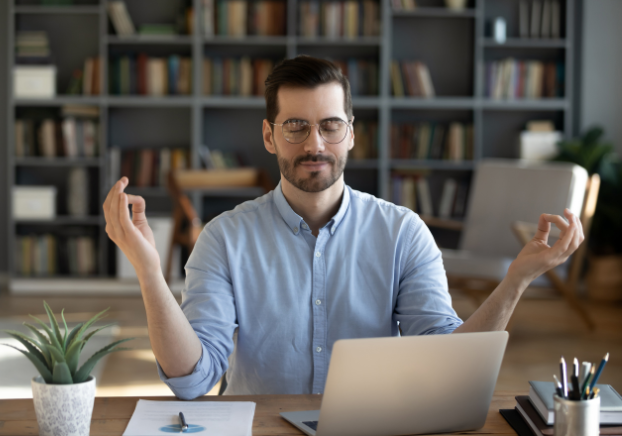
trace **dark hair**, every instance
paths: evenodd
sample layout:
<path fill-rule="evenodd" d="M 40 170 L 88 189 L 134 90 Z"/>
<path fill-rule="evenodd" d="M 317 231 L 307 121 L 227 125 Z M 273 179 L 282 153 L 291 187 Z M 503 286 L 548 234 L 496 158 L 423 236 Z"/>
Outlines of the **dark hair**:
<path fill-rule="evenodd" d="M 289 86 L 307 88 L 314 88 L 320 85 L 336 82 L 342 86 L 344 93 L 344 109 L 349 120 L 352 116 L 352 102 L 349 82 L 338 67 L 330 61 L 305 55 L 299 55 L 292 59 L 286 59 L 279 63 L 265 81 L 265 96 L 267 111 L 267 118 L 269 122 L 274 122 L 279 111 L 277 94 L 280 86 Z"/>

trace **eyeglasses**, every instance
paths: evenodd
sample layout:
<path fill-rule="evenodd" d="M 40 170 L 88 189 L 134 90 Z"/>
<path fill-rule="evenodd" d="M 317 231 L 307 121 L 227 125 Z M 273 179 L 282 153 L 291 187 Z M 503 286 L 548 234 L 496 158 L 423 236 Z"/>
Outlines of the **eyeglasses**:
<path fill-rule="evenodd" d="M 281 124 L 269 123 L 275 126 L 281 126 L 284 138 L 291 144 L 299 144 L 303 142 L 309 137 L 312 125 L 318 127 L 321 136 L 327 143 L 334 144 L 342 142 L 345 138 L 351 125 L 351 121 L 347 122 L 340 119 L 330 119 L 317 124 L 311 124 L 303 120 L 288 120 Z"/>

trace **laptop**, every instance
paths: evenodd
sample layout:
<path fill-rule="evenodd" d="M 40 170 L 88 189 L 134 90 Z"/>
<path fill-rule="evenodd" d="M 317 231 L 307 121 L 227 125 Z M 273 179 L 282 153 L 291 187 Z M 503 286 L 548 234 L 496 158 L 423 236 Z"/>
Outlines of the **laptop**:
<path fill-rule="evenodd" d="M 368 436 L 441 433 L 479 429 L 484 425 L 507 343 L 509 333 L 503 331 L 475 333 L 338 340 L 334 345 L 320 410 L 280 413 L 282 417 L 308 435 L 327 436 Z"/>

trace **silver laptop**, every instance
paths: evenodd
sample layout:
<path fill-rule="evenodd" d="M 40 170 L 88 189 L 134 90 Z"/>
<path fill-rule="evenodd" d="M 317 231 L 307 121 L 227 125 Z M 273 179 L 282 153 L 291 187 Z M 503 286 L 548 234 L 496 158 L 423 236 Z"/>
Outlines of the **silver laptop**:
<path fill-rule="evenodd" d="M 334 344 L 321 410 L 280 413 L 283 417 L 308 435 L 327 436 L 367 436 L 441 433 L 479 429 L 484 425 L 507 343 L 508 332 L 494 332 L 340 340 Z"/>

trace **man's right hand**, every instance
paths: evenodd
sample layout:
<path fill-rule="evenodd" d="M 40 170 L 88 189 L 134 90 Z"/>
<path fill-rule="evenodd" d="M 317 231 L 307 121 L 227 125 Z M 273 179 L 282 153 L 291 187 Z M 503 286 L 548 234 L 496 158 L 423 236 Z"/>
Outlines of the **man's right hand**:
<path fill-rule="evenodd" d="M 103 207 L 106 224 L 106 231 L 111 240 L 122 250 L 134 267 L 139 277 L 143 274 L 149 274 L 161 270 L 159 256 L 156 250 L 153 233 L 148 225 L 145 213 L 146 202 L 141 196 L 130 195 L 123 192 L 130 180 L 123 176 L 111 189 L 104 203 Z M 133 205 L 131 219 L 128 207 L 129 203 Z"/>

